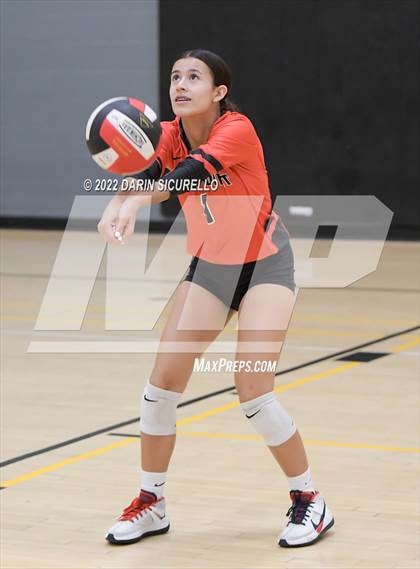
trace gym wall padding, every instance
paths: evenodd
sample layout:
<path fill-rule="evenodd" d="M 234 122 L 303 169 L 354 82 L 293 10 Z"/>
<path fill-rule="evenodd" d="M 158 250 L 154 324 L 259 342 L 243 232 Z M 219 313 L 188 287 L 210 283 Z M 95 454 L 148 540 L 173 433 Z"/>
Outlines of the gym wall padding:
<path fill-rule="evenodd" d="M 160 0 L 160 90 L 162 118 L 173 118 L 168 97 L 169 72 L 175 57 L 185 49 L 200 47 L 215 51 L 224 57 L 232 68 L 234 77 L 233 97 L 243 112 L 251 118 L 263 143 L 273 195 L 375 195 L 395 213 L 390 235 L 394 237 L 419 238 L 415 230 L 420 222 L 419 189 L 419 2 L 414 0 L 279 0 L 194 1 Z M 163 206 L 164 215 L 173 216 L 177 209 L 176 200 L 171 200 Z"/>

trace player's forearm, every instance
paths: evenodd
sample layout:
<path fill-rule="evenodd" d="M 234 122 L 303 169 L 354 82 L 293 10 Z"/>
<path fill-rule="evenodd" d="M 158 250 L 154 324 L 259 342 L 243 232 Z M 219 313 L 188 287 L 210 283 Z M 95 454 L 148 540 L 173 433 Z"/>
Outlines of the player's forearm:
<path fill-rule="evenodd" d="M 161 188 L 156 181 L 148 188 L 139 185 L 137 189 L 134 185 L 125 191 L 118 193 L 116 197 L 120 197 L 124 200 L 129 197 L 140 207 L 152 204 L 152 205 L 160 203 L 170 198 L 170 192 Z"/>
<path fill-rule="evenodd" d="M 128 197 L 136 197 L 140 205 L 139 207 L 150 204 L 150 203 L 155 204 L 165 201 L 170 197 L 169 191 L 164 190 L 158 186 L 157 182 L 147 180 L 146 184 L 144 180 L 140 180 L 133 178 L 125 178 L 122 182 L 115 196 L 121 198 L 123 202 Z"/>

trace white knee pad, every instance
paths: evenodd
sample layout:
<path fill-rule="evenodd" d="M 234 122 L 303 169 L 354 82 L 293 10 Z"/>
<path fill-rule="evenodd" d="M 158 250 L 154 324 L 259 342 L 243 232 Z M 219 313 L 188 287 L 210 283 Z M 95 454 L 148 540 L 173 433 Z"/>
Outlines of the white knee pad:
<path fill-rule="evenodd" d="M 291 438 L 296 431 L 296 427 L 293 420 L 284 409 L 276 398 L 272 391 L 254 399 L 240 404 L 246 416 L 252 423 L 257 432 L 263 437 L 268 446 L 277 446 L 285 442 Z"/>
<path fill-rule="evenodd" d="M 182 394 L 157 387 L 147 382 L 143 392 L 140 407 L 140 430 L 146 434 L 155 435 L 171 435 L 176 433 L 176 410 L 178 401 Z"/>

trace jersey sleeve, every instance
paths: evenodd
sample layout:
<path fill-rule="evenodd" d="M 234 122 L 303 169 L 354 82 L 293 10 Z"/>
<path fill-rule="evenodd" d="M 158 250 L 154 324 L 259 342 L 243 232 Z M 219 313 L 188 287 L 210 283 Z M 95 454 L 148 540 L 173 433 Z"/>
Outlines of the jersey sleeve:
<path fill-rule="evenodd" d="M 243 115 L 236 113 L 213 130 L 206 143 L 191 151 L 185 159 L 173 170 L 163 176 L 163 181 L 192 180 L 204 181 L 209 179 L 222 169 L 246 162 L 259 150 L 259 141 L 252 123 Z M 173 193 L 179 194 L 187 193 L 191 190 L 187 187 L 174 189 Z"/>
<path fill-rule="evenodd" d="M 238 164 L 246 162 L 254 155 L 258 148 L 258 138 L 251 122 L 244 116 L 239 114 L 220 124 L 211 135 L 207 142 L 196 149 L 191 151 L 189 156 L 195 160 L 201 163 L 209 175 L 213 175 L 225 168 L 228 168 Z"/>

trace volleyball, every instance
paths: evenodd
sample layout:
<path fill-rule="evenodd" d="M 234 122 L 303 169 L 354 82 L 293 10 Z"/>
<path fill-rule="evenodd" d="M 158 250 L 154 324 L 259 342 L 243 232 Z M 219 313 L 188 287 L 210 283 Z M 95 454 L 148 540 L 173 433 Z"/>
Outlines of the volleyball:
<path fill-rule="evenodd" d="M 161 133 L 161 128 L 157 115 L 149 105 L 137 99 L 128 97 L 117 97 L 106 101 L 96 107 L 88 119 L 86 127 L 86 142 L 90 153 L 94 161 L 103 169 L 113 173 L 127 175 L 137 173 L 147 168 L 155 159 L 159 144 Z"/>

